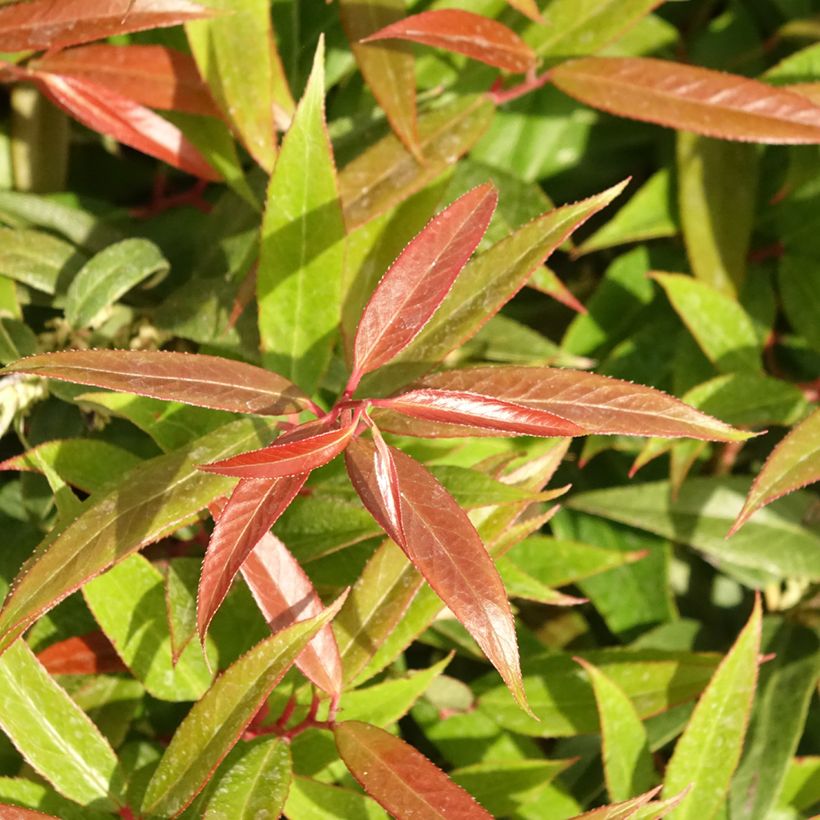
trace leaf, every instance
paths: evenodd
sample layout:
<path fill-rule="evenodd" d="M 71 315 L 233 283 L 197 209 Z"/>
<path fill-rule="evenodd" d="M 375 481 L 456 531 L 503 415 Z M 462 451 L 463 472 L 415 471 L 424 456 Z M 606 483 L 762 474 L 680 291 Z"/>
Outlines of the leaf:
<path fill-rule="evenodd" d="M 31 766 L 65 796 L 89 807 L 115 811 L 119 802 L 118 796 L 122 785 L 118 778 L 118 761 L 113 751 L 96 727 L 67 694 L 46 672 L 23 641 L 16 641 L 0 659 L 0 698 L 4 705 L 0 713 L 0 725 Z"/>
<path fill-rule="evenodd" d="M 566 62 L 552 70 L 551 79 L 558 88 L 579 101 L 610 113 L 716 138 L 776 144 L 814 144 L 820 142 L 820 108 L 801 96 L 783 89 L 777 89 L 755 80 L 689 65 L 648 58 L 605 58 L 590 57 Z"/>
<path fill-rule="evenodd" d="M 589 820 L 623 820 L 634 817 L 642 807 L 647 806 L 660 789 L 659 787 L 638 796 L 625 801 L 596 808 L 577 816 L 574 820 L 580 820 L 585 817 Z"/>
<path fill-rule="evenodd" d="M 357 721 L 345 721 L 334 726 L 334 735 L 339 753 L 348 768 L 361 785 L 391 814 L 401 817 L 416 815 L 420 817 L 466 817 L 473 818 L 490 817 L 468 793 L 456 785 L 439 769 L 412 746 L 376 727 Z"/>
<path fill-rule="evenodd" d="M 259 327 L 264 365 L 289 377 L 309 393 L 315 390 L 328 364 L 340 320 L 345 228 L 337 185 L 332 146 L 326 131 L 324 109 L 324 41 L 318 47 L 308 85 L 283 143 L 268 189 L 266 210 L 261 233 L 261 246 L 257 280 Z"/>
<path fill-rule="evenodd" d="M 373 446 L 357 438 L 352 441 L 346 453 L 346 462 L 351 480 L 366 507 L 406 553 L 409 559 L 470 633 L 502 676 L 521 705 L 525 707 L 526 697 L 521 685 L 517 645 L 512 617 L 502 582 L 481 540 L 467 516 L 425 468 L 399 450 L 391 448 L 399 482 L 404 537 L 394 532 L 385 514 L 373 464 Z"/>
<path fill-rule="evenodd" d="M 158 399 L 181 401 L 193 405 L 232 412 L 265 415 L 284 415 L 312 408 L 309 399 L 292 383 L 275 373 L 238 361 L 213 356 L 160 351 L 88 350 L 70 350 L 28 357 L 6 368 L 4 372 L 18 372 L 146 396 Z"/>
<path fill-rule="evenodd" d="M 263 0 L 245 0 L 240 4 L 226 0 L 205 0 L 204 5 L 219 12 L 210 19 L 185 23 L 188 41 L 200 73 L 207 83 L 215 99 L 253 158 L 268 172 L 272 171 L 276 155 L 274 112 L 274 76 L 277 68 L 269 4 Z"/>
<path fill-rule="evenodd" d="M 594 666 L 579 658 L 579 662 L 585 670 L 593 687 L 601 728 L 605 780 L 610 800 L 619 802 L 647 791 L 655 785 L 656 775 L 649 748 L 646 731 L 631 701 L 621 688 Z"/>
<path fill-rule="evenodd" d="M 820 480 L 820 410 L 815 410 L 811 415 L 793 429 L 772 451 L 762 469 L 755 479 L 744 504 L 729 533 L 734 535 L 749 519 L 756 511 L 775 500 L 799 488 Z"/>
<path fill-rule="evenodd" d="M 247 557 L 241 567 L 242 575 L 267 623 L 273 631 L 286 627 L 300 617 L 312 617 L 322 612 L 322 603 L 309 578 L 285 545 L 272 534 L 266 533 Z M 296 665 L 314 684 L 334 698 L 339 698 L 342 686 L 342 666 L 338 647 L 332 629 L 329 625 L 320 630 L 311 640 L 296 659 Z"/>
<path fill-rule="evenodd" d="M 489 182 L 465 194 L 434 217 L 406 247 L 384 275 L 364 309 L 355 335 L 353 369 L 349 386 L 353 390 L 363 375 L 380 367 L 390 361 L 416 337 L 439 307 L 485 232 L 496 206 L 498 194 Z"/>
<path fill-rule="evenodd" d="M 70 244 L 47 233 L 35 230 L 0 228 L 0 274 L 45 293 L 54 294 L 59 289 L 64 290 L 66 281 L 70 281 L 85 261 L 83 255 Z"/>
<path fill-rule="evenodd" d="M 273 689 L 311 638 L 334 617 L 342 603 L 341 598 L 316 617 L 296 624 L 262 641 L 228 668 L 187 714 L 168 745 L 148 786 L 142 804 L 142 813 L 163 816 L 173 816 L 182 811 L 204 786 L 212 772 L 234 745 Z"/>
<path fill-rule="evenodd" d="M 439 9 L 409 16 L 388 25 L 363 39 L 365 43 L 387 39 L 407 40 L 459 53 L 501 69 L 519 73 L 523 73 L 535 67 L 536 57 L 533 51 L 508 27 L 492 19 L 472 12 L 456 9 Z"/>
<path fill-rule="evenodd" d="M 506 590 L 509 597 L 522 599 L 555 606 L 573 606 L 585 603 L 587 599 L 575 597 L 563 594 L 543 584 L 505 556 L 496 559 L 496 566 L 502 578 Z"/>
<path fill-rule="evenodd" d="M 48 815 L 42 812 L 17 806 L 6 804 L 0 804 L 0 812 L 6 820 L 35 820 L 38 818 L 53 818 L 53 815 Z M 59 818 L 54 819 L 59 820 Z"/>
<path fill-rule="evenodd" d="M 331 817 L 353 820 L 389 820 L 389 816 L 380 807 L 377 803 L 361 791 L 335 786 L 297 775 L 294 778 L 285 807 L 285 816 L 290 817 L 297 817 L 301 820 L 327 820 Z"/>
<path fill-rule="evenodd" d="M 30 67 L 38 71 L 90 80 L 121 96 L 129 98 L 149 108 L 178 111 L 208 116 L 218 116 L 218 111 L 189 54 L 159 45 L 138 45 L 118 46 L 106 44 L 94 44 L 47 54 L 29 63 Z"/>
<path fill-rule="evenodd" d="M 128 98 L 84 78 L 66 76 L 44 72 L 32 73 L 32 78 L 52 101 L 86 126 L 131 147 L 165 162 L 183 171 L 206 180 L 215 181 L 221 178 L 190 141 L 186 139 L 178 128 L 149 109 Z"/>
<path fill-rule="evenodd" d="M 80 586 L 132 552 L 171 533 L 190 520 L 202 509 L 230 488 L 230 480 L 202 473 L 196 468 L 201 461 L 241 450 L 258 442 L 270 429 L 258 420 L 245 419 L 224 426 L 176 452 L 149 460 L 124 475 L 121 484 L 113 490 L 95 495 L 85 502 L 81 516 L 70 525 L 49 535 L 17 578 L 0 611 L 0 650 L 5 648 L 35 620 Z"/>
<path fill-rule="evenodd" d="M 46 671 L 53 675 L 61 674 L 88 675 L 127 671 L 108 638 L 100 631 L 81 636 L 74 636 L 50 645 L 44 650 L 37 654 L 37 659 Z"/>
<path fill-rule="evenodd" d="M 818 297 L 818 283 L 820 283 L 820 276 L 814 259 L 797 255 L 786 254 L 779 265 L 778 280 L 783 309 L 792 328 L 803 336 L 812 348 L 820 351 L 820 331 L 815 320 L 820 306 L 820 297 Z"/>
<path fill-rule="evenodd" d="M 160 567 L 163 574 L 165 603 L 170 636 L 172 664 L 176 664 L 182 653 L 197 633 L 196 616 L 196 595 L 200 572 L 201 562 L 196 558 L 184 558 L 180 557 L 168 561 L 164 567 Z"/>
<path fill-rule="evenodd" d="M 679 818 L 696 817 L 707 820 L 718 814 L 726 798 L 732 776 L 739 761 L 757 682 L 761 629 L 761 605 L 758 597 L 749 621 L 721 663 L 699 701 L 676 747 L 666 770 L 663 795 L 667 798 L 692 785 L 676 812 Z"/>
<path fill-rule="evenodd" d="M 820 769 L 820 756 L 807 756 L 805 757 L 796 757 L 791 761 L 779 800 L 779 807 L 788 806 L 808 811 L 820 801 L 820 779 L 816 776 Z"/>
<path fill-rule="evenodd" d="M 458 391 L 475 393 L 554 414 L 580 426 L 588 433 L 700 438 L 708 440 L 744 440 L 751 435 L 735 429 L 686 405 L 680 401 L 658 390 L 586 372 L 557 368 L 506 366 L 502 367 L 477 367 L 442 372 L 428 376 L 416 383 L 416 389 Z M 425 424 L 415 420 L 411 425 L 392 416 L 388 419 L 374 411 L 374 417 L 384 430 L 421 436 L 464 435 L 467 429 L 457 425 Z M 476 435 L 471 429 L 466 435 Z"/>
<path fill-rule="evenodd" d="M 188 0 L 86 0 L 62 0 L 56 7 L 53 0 L 33 0 L 22 4 L 16 4 L 0 8 L 0 50 L 7 52 L 54 49 L 124 33 L 171 26 L 209 15 L 208 11 Z"/>
<path fill-rule="evenodd" d="M 692 478 L 684 484 L 675 498 L 671 497 L 669 482 L 660 481 L 591 491 L 570 497 L 566 506 L 637 527 L 686 544 L 705 553 L 719 563 L 723 558 L 733 565 L 767 572 L 779 577 L 790 577 L 810 580 L 820 578 L 820 538 L 801 523 L 812 502 L 810 496 L 799 493 L 774 504 L 748 523 L 744 531 L 727 540 L 726 532 L 742 507 L 746 482 L 742 477 Z"/>
<path fill-rule="evenodd" d="M 419 135 L 417 131 L 415 61 L 411 50 L 403 45 L 362 42 L 372 33 L 395 21 L 403 19 L 405 14 L 405 0 L 340 0 L 339 9 L 342 25 L 363 78 L 386 115 L 395 134 L 411 153 L 417 156 L 420 152 Z"/>
<path fill-rule="evenodd" d="M 0 798 L 7 804 L 13 804 L 17 806 L 36 806 L 38 810 L 63 820 L 110 820 L 110 814 L 81 807 L 76 803 L 65 798 L 49 787 L 33 780 L 20 777 L 1 777 L 0 782 Z"/>
<path fill-rule="evenodd" d="M 507 0 L 508 4 L 517 10 L 522 14 L 528 17 L 535 22 L 543 22 L 543 18 L 538 8 L 538 6 L 535 0 Z"/>

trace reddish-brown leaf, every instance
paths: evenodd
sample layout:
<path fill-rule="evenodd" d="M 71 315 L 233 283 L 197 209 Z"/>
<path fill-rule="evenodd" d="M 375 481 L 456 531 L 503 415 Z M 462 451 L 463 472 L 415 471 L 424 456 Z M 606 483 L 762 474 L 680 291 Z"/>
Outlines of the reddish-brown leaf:
<path fill-rule="evenodd" d="M 578 425 L 590 434 L 620 434 L 671 438 L 684 437 L 723 441 L 742 441 L 751 436 L 699 411 L 659 390 L 587 372 L 558 368 L 519 366 L 488 366 L 441 372 L 424 378 L 417 383 L 416 388 L 473 392 L 553 413 Z M 403 419 L 396 414 L 374 409 L 373 415 L 382 428 L 396 433 L 427 437 L 476 435 L 476 430 L 465 426 Z"/>
<path fill-rule="evenodd" d="M 107 389 L 239 413 L 263 415 L 283 415 L 313 408 L 312 402 L 299 388 L 278 374 L 244 363 L 213 356 L 160 351 L 76 350 L 30 356 L 9 365 L 4 372 L 20 372 Z"/>
<path fill-rule="evenodd" d="M 229 591 L 232 581 L 249 554 L 290 504 L 304 484 L 307 478 L 305 474 L 265 481 L 244 480 L 239 482 L 218 517 L 204 558 L 197 595 L 197 625 L 200 638 L 203 643 L 210 622 Z M 219 508 L 215 504 L 212 514 Z"/>
<path fill-rule="evenodd" d="M 439 306 L 485 232 L 496 206 L 498 195 L 491 183 L 472 189 L 434 217 L 408 245 L 381 279 L 362 314 L 354 340 L 354 365 L 348 389 L 355 389 L 361 376 L 385 364 L 414 339 Z"/>
<path fill-rule="evenodd" d="M 755 80 L 694 66 L 650 58 L 606 58 L 590 57 L 566 62 L 552 70 L 551 78 L 555 85 L 567 94 L 589 105 L 614 114 L 723 139 L 780 144 L 820 143 L 820 108 L 808 99 L 783 88 L 776 88 Z"/>
<path fill-rule="evenodd" d="M 182 133 L 178 128 L 149 109 L 132 100 L 84 78 L 64 76 L 42 72 L 32 72 L 32 78 L 53 101 L 87 127 L 193 175 L 207 180 L 216 181 L 221 179 L 220 175 L 209 165 L 198 150 Z"/>
<path fill-rule="evenodd" d="M 285 545 L 271 533 L 265 533 L 242 564 L 241 572 L 259 608 L 274 633 L 298 621 L 320 614 L 325 609 L 309 578 Z M 297 658 L 296 663 L 300 670 L 319 688 L 336 698 L 340 695 L 342 684 L 342 666 L 338 646 L 331 626 L 327 625 L 320 630 Z"/>
<path fill-rule="evenodd" d="M 37 655 L 38 659 L 50 674 L 97 674 L 127 671 L 126 667 L 109 640 L 100 630 L 83 636 L 74 636 L 51 645 Z"/>
<path fill-rule="evenodd" d="M 521 677 L 514 623 L 502 581 L 478 534 L 467 515 L 432 475 L 419 463 L 399 450 L 391 448 L 399 486 L 403 533 L 394 532 L 375 471 L 374 444 L 355 438 L 346 451 L 346 463 L 351 482 L 367 508 L 378 522 L 406 553 L 409 559 L 470 633 L 501 675 L 520 704 L 526 709 L 526 698 Z"/>
<path fill-rule="evenodd" d="M 373 401 L 373 405 L 392 409 L 409 417 L 436 422 L 466 425 L 492 431 L 494 435 L 569 436 L 585 435 L 587 431 L 576 424 L 550 412 L 471 392 L 429 389 L 410 390 L 394 398 Z"/>
<path fill-rule="evenodd" d="M 365 38 L 364 42 L 388 39 L 398 39 L 407 40 L 460 53 L 474 59 L 505 70 L 522 73 L 534 68 L 537 56 L 521 38 L 506 26 L 494 20 L 472 12 L 456 9 L 443 9 L 424 12 L 409 16 L 392 24 Z"/>
<path fill-rule="evenodd" d="M 4 6 L 0 10 L 0 51 L 6 52 L 53 49 L 104 38 L 112 35 L 170 26 L 209 16 L 213 12 L 188 0 L 33 0 Z"/>
<path fill-rule="evenodd" d="M 0 816 L 5 820 L 42 820 L 42 818 L 52 818 L 52 820 L 60 820 L 56 816 L 44 813 L 37 810 L 31 809 L 9 804 L 0 803 Z"/>
<path fill-rule="evenodd" d="M 106 44 L 93 44 L 46 55 L 30 64 L 37 71 L 89 80 L 113 92 L 150 108 L 170 110 L 217 117 L 221 116 L 205 84 L 200 77 L 195 62 L 190 55 L 159 45 L 140 45 L 118 46 Z"/>
<path fill-rule="evenodd" d="M 375 726 L 360 721 L 344 721 L 334 726 L 334 736 L 339 753 L 349 770 L 366 791 L 392 815 L 398 818 L 418 818 L 424 820 L 443 818 L 450 820 L 477 820 L 491 817 L 470 794 L 457 785 L 442 771 L 417 750 L 402 740 Z"/>

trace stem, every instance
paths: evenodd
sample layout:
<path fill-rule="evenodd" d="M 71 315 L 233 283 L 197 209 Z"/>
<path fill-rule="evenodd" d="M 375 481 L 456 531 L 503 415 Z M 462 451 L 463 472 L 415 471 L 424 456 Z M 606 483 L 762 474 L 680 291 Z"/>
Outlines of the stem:
<path fill-rule="evenodd" d="M 510 102 L 547 84 L 550 80 L 551 72 L 547 70 L 539 76 L 533 72 L 529 74 L 523 82 L 508 89 L 503 89 L 499 78 L 488 93 L 490 100 L 496 105 L 501 105 Z"/>

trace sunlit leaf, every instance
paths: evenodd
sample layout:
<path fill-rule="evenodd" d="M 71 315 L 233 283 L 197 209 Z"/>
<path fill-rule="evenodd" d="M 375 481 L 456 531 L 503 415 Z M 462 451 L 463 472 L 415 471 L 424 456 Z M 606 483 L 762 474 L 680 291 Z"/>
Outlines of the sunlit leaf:
<path fill-rule="evenodd" d="M 0 274 L 45 293 L 54 294 L 58 289 L 63 290 L 83 264 L 86 258 L 73 245 L 47 233 L 35 230 L 0 228 Z"/>
<path fill-rule="evenodd" d="M 372 799 L 357 789 L 343 788 L 298 775 L 294 777 L 285 807 L 285 815 L 289 817 L 297 817 L 303 820 L 324 820 L 329 817 L 340 818 L 355 818 L 362 820 L 389 820 L 389 815 Z"/>
<path fill-rule="evenodd" d="M 534 0 L 507 0 L 508 4 L 529 18 L 536 22 L 542 22 L 543 20 L 537 4 Z"/>
<path fill-rule="evenodd" d="M 37 659 L 50 674 L 99 674 L 126 671 L 126 667 L 120 659 L 111 643 L 102 632 L 96 632 L 81 636 L 74 636 L 51 645 L 37 654 Z"/>

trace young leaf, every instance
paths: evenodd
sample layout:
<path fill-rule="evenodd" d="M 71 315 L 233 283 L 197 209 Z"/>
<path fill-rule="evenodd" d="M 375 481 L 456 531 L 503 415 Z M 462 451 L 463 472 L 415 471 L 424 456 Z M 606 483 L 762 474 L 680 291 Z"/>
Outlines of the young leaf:
<path fill-rule="evenodd" d="M 442 302 L 486 230 L 496 206 L 498 194 L 489 182 L 465 194 L 431 220 L 398 257 L 379 283 L 363 312 L 355 335 L 353 368 L 349 388 L 354 390 L 362 375 L 378 368 L 390 361 L 418 335 Z"/>
<path fill-rule="evenodd" d="M 334 735 L 339 753 L 349 770 L 369 794 L 373 797 L 389 812 L 398 817 L 418 816 L 428 818 L 491 818 L 469 794 L 454 783 L 437 767 L 409 744 L 372 725 L 357 721 L 346 721 L 335 725 Z"/>
<path fill-rule="evenodd" d="M 426 469 L 399 450 L 391 449 L 398 476 L 404 539 L 400 533 L 390 532 L 391 526 L 375 473 L 372 444 L 357 439 L 352 441 L 346 453 L 348 473 L 365 506 L 405 552 L 410 560 L 470 633 L 497 669 L 522 707 L 526 708 L 526 697 L 521 683 L 517 644 L 512 618 L 502 581 L 478 534 L 467 516 Z"/>
<path fill-rule="evenodd" d="M 4 372 L 18 372 L 146 396 L 158 399 L 178 401 L 198 406 L 238 413 L 265 415 L 285 415 L 311 408 L 311 401 L 295 385 L 277 374 L 245 363 L 214 356 L 160 351 L 76 350 L 30 356 L 7 367 Z"/>
<path fill-rule="evenodd" d="M 691 784 L 691 789 L 681 803 L 675 817 L 708 820 L 718 814 L 724 803 L 734 771 L 740 758 L 757 681 L 761 630 L 761 604 L 757 596 L 750 619 L 721 663 L 699 701 L 683 734 L 677 743 L 665 774 L 664 797 L 676 794 Z"/>
<path fill-rule="evenodd" d="M 142 813 L 172 817 L 182 811 L 200 791 L 215 768 L 232 748 L 270 693 L 311 638 L 334 617 L 342 603 L 341 597 L 318 616 L 298 623 L 262 641 L 227 669 L 200 700 L 192 707 L 172 738 L 147 788 L 142 805 Z"/>
<path fill-rule="evenodd" d="M 820 410 L 815 410 L 811 415 L 793 429 L 772 451 L 762 469 L 758 474 L 749 492 L 745 503 L 730 531 L 730 535 L 736 533 L 757 510 L 778 498 L 799 488 L 820 480 Z"/>
<path fill-rule="evenodd" d="M 74 636 L 52 644 L 38 654 L 37 659 L 50 674 L 83 674 L 87 675 L 126 671 L 126 667 L 103 632 L 98 631 L 82 636 Z"/>
<path fill-rule="evenodd" d="M 518 73 L 523 73 L 535 67 L 536 57 L 531 48 L 506 26 L 492 19 L 472 12 L 455 9 L 442 9 L 424 12 L 406 17 L 383 28 L 363 39 L 365 43 L 388 39 L 407 40 L 460 53 L 495 67 Z"/>
<path fill-rule="evenodd" d="M 590 57 L 566 62 L 552 70 L 551 79 L 559 89 L 582 102 L 610 113 L 718 138 L 777 144 L 814 144 L 820 142 L 820 108 L 805 98 L 784 89 L 777 89 L 755 80 L 695 66 L 649 58 L 607 58 Z"/>
<path fill-rule="evenodd" d="M 208 10 L 188 0 L 85 0 L 63 0 L 56 4 L 51 0 L 35 0 L 28 2 L 0 7 L 0 51 L 10 52 L 28 50 L 56 50 L 67 46 L 120 34 L 177 25 L 184 22 L 208 16 Z"/>
<path fill-rule="evenodd" d="M 92 81 L 83 78 L 38 72 L 31 77 L 51 100 L 89 128 L 163 161 L 188 173 L 206 180 L 215 181 L 220 179 L 219 174 L 208 164 L 200 153 L 178 128 L 149 109 Z"/>

